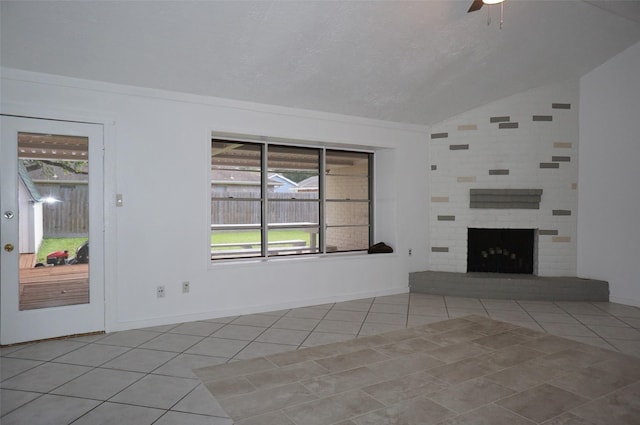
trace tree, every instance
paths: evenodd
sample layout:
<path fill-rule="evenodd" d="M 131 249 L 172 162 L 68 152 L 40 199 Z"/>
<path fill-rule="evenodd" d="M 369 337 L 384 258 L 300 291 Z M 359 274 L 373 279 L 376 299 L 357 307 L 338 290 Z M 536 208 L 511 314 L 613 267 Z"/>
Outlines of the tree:
<path fill-rule="evenodd" d="M 64 174 L 88 175 L 88 161 L 45 160 L 23 159 L 23 162 L 27 171 L 30 172 L 41 170 L 44 175 L 51 178 L 55 178 L 60 169 Z"/>

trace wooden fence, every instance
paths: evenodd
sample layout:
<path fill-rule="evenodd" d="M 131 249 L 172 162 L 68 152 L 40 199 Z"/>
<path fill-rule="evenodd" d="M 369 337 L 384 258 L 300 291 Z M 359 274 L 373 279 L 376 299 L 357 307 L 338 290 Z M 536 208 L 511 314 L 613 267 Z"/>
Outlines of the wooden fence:
<path fill-rule="evenodd" d="M 216 199 L 212 199 L 211 218 L 211 224 L 259 224 L 261 220 L 261 205 L 259 192 L 237 192 L 228 191 L 224 192 L 218 192 L 214 195 Z M 268 222 L 274 223 L 319 222 L 319 202 L 317 193 L 281 193 L 269 192 L 269 215 Z M 252 198 L 252 201 L 236 200 L 238 198 Z"/>
<path fill-rule="evenodd" d="M 44 237 L 79 237 L 88 235 L 89 227 L 89 213 L 88 184 L 79 182 L 70 184 L 36 184 L 42 195 L 46 197 L 50 196 L 61 202 L 48 203 L 43 205 L 43 217 Z M 218 199 L 212 199 L 211 218 L 211 224 L 257 224 L 261 222 L 261 204 L 259 200 L 259 193 L 251 192 L 238 192 L 229 191 L 215 194 Z M 273 201 L 269 203 L 269 223 L 319 222 L 319 211 L 317 193 L 278 193 L 270 192 L 268 197 Z M 255 196 L 255 201 L 247 201 L 233 200 L 230 198 L 250 198 Z"/>
<path fill-rule="evenodd" d="M 83 237 L 88 235 L 89 229 L 89 200 L 88 185 L 85 181 L 76 183 L 62 184 L 46 184 L 38 183 L 37 187 L 42 196 L 53 198 L 60 202 L 46 203 L 43 206 L 43 229 L 44 237 Z"/>

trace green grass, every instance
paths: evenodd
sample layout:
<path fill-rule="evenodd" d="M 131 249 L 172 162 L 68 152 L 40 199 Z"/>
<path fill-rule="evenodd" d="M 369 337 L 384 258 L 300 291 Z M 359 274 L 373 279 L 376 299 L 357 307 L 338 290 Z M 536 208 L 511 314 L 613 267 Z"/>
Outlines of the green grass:
<path fill-rule="evenodd" d="M 42 243 L 37 255 L 37 262 L 46 262 L 46 256 L 52 252 L 68 250 L 70 257 L 74 256 L 77 248 L 85 242 L 89 238 L 45 238 Z M 211 243 L 234 243 L 261 242 L 260 231 L 254 231 L 230 232 L 213 232 L 211 235 Z M 310 242 L 310 234 L 304 231 L 292 229 L 285 230 L 277 230 L 269 232 L 269 241 L 296 240 L 304 240 L 308 246 Z M 227 249 L 234 249 L 232 247 Z"/>
<path fill-rule="evenodd" d="M 260 243 L 261 239 L 261 235 L 259 230 L 253 231 L 227 232 L 212 232 L 211 237 L 211 244 L 232 243 L 244 243 L 255 242 Z M 304 240 L 308 246 L 310 242 L 310 233 L 301 230 L 291 229 L 284 230 L 276 230 L 270 231 L 268 237 L 270 241 L 299 240 Z M 227 249 L 234 249 L 233 246 Z"/>
<path fill-rule="evenodd" d="M 69 252 L 69 257 L 73 257 L 78 247 L 82 245 L 89 238 L 83 237 L 85 238 L 44 238 L 37 255 L 37 262 L 46 262 L 46 256 L 52 252 L 68 250 Z"/>

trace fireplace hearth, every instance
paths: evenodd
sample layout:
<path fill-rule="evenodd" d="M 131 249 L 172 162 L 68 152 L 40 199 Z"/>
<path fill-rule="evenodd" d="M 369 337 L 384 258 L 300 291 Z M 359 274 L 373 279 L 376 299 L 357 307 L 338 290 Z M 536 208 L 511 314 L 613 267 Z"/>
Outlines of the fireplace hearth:
<path fill-rule="evenodd" d="M 505 273 L 514 274 L 533 274 L 534 268 L 534 229 L 503 229 L 469 228 L 468 233 L 467 268 L 467 272 Z"/>

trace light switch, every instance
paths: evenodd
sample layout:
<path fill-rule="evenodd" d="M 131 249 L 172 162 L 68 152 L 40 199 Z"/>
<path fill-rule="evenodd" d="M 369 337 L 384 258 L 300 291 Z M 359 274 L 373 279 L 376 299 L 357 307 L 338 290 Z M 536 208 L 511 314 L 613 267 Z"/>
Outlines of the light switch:
<path fill-rule="evenodd" d="M 122 207 L 123 205 L 123 195 L 121 194 L 116 194 L 116 207 Z"/>

